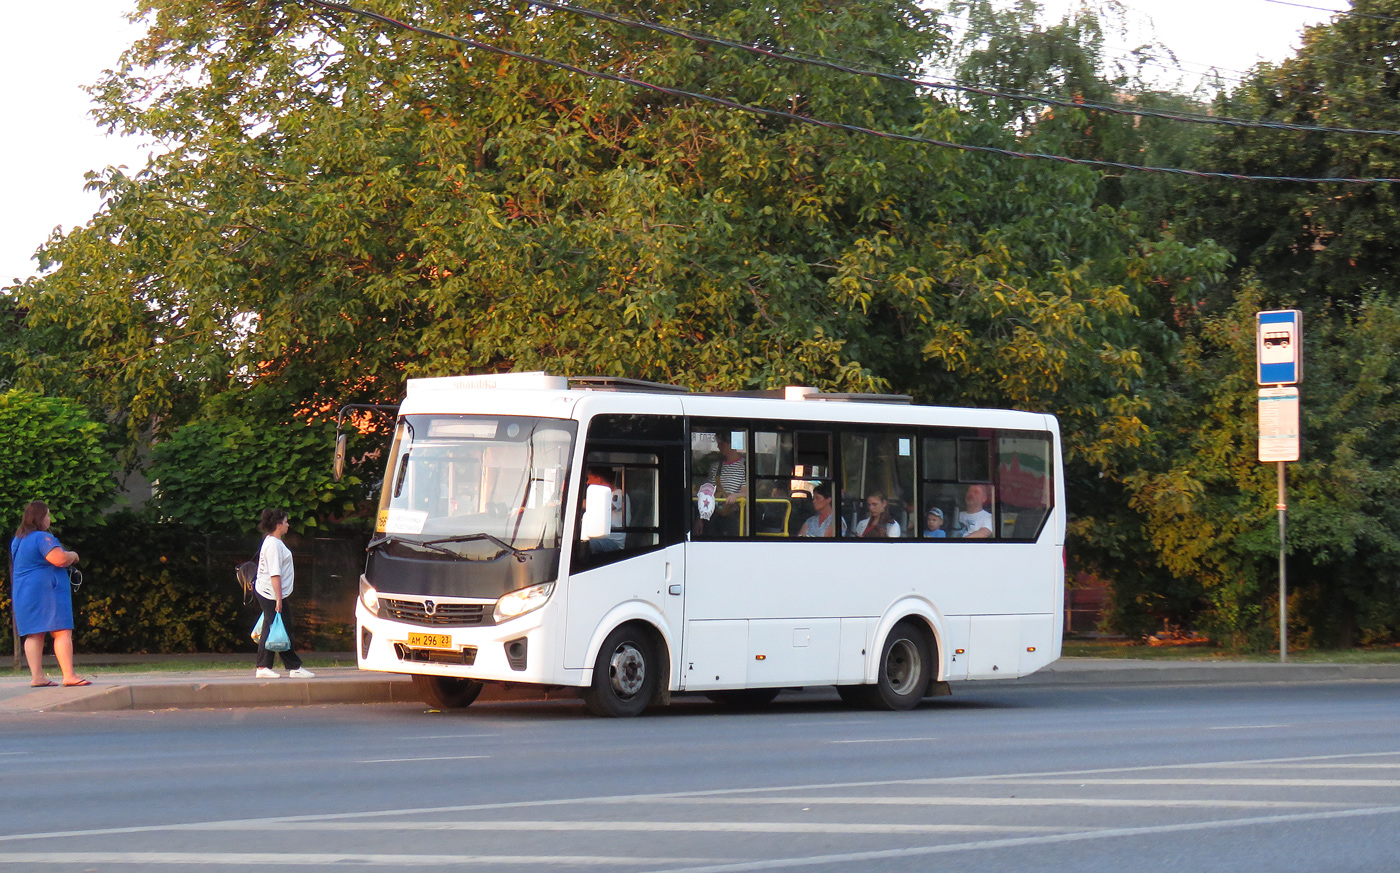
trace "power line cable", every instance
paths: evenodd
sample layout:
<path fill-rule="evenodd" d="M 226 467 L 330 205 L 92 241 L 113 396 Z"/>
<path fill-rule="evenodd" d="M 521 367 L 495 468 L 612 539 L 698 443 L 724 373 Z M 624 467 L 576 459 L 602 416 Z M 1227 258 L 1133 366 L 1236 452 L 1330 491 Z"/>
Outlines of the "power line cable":
<path fill-rule="evenodd" d="M 1315 132 L 1400 137 L 1398 130 L 1348 128 L 1238 119 L 1125 107 L 1121 105 L 1020 94 L 981 87 L 932 81 L 854 67 L 832 61 L 677 28 L 651 21 L 636 20 L 555 0 L 524 0 L 528 5 L 577 15 L 623 26 L 670 35 L 700 43 L 725 47 L 776 60 L 813 66 L 927 88 L 998 98 L 1020 100 L 1052 106 L 1139 117 L 1164 119 L 1191 123 L 1246 128 L 1256 128 L 1300 132 Z"/>
<path fill-rule="evenodd" d="M 1315 6 L 1284 0 L 1264 0 L 1266 2 L 1293 7 L 1327 12 L 1341 16 L 1364 18 L 1393 22 L 1400 22 L 1400 18 L 1374 13 L 1361 12 L 1354 10 L 1342 10 Z"/>
<path fill-rule="evenodd" d="M 1156 167 L 1041 153 L 1023 152 L 1007 149 L 958 143 L 862 127 L 769 108 L 745 104 L 712 95 L 676 89 L 628 76 L 587 69 L 568 63 L 499 47 L 473 39 L 444 33 L 397 20 L 375 12 L 327 0 L 300 0 L 305 4 L 331 11 L 355 15 L 432 38 L 451 41 L 476 49 L 597 79 L 619 83 L 675 97 L 707 103 L 738 111 L 836 130 L 962 151 L 1109 169 L 1242 181 L 1317 183 L 1370 184 L 1400 182 L 1400 178 L 1384 177 L 1318 177 L 1272 176 L 1194 170 L 1172 167 Z"/>

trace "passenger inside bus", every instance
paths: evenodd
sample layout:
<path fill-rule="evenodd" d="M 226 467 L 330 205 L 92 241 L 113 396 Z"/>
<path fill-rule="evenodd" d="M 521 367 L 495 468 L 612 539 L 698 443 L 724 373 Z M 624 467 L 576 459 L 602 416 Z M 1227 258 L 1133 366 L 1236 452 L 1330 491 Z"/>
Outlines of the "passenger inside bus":
<path fill-rule="evenodd" d="M 605 537 L 589 540 L 589 550 L 595 553 L 621 550 L 627 541 L 624 529 L 626 521 L 625 501 L 621 491 L 615 488 L 611 471 L 601 467 L 590 467 L 587 471 L 587 485 L 603 485 L 609 488 L 612 494 L 611 523 L 612 531 Z"/>
<path fill-rule="evenodd" d="M 973 484 L 968 486 L 965 493 L 964 508 L 959 511 L 957 523 L 954 529 L 954 536 L 960 538 L 992 538 L 994 534 L 994 521 L 991 513 L 986 507 L 991 503 L 991 485 Z"/>
<path fill-rule="evenodd" d="M 707 483 L 715 485 L 717 505 L 714 515 L 706 529 L 707 535 L 733 536 L 742 534 L 743 505 L 748 497 L 747 462 L 742 452 L 733 447 L 731 435 L 727 432 L 718 432 L 715 437 L 720 455 L 711 465 L 706 479 Z"/>
<path fill-rule="evenodd" d="M 798 537 L 834 537 L 836 529 L 836 514 L 833 507 L 831 482 L 822 482 L 812 489 L 812 503 L 815 514 L 806 519 L 797 533 Z M 841 525 L 842 533 L 846 533 L 844 520 Z"/>
<path fill-rule="evenodd" d="M 900 526 L 889 513 L 888 500 L 882 491 L 871 491 L 866 498 L 867 517 L 856 523 L 855 536 L 862 538 L 900 538 Z"/>
<path fill-rule="evenodd" d="M 947 538 L 947 533 L 943 528 L 944 517 L 942 510 L 937 507 L 930 507 L 926 514 L 925 528 L 922 535 L 926 538 Z"/>

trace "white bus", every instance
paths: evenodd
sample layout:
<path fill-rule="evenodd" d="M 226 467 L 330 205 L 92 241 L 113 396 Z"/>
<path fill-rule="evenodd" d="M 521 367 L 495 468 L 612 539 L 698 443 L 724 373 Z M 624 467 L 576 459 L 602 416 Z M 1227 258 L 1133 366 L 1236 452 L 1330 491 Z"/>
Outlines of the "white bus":
<path fill-rule="evenodd" d="M 1059 658 L 1063 620 L 1064 493 L 1059 430 L 1054 416 L 1019 411 L 915 406 L 905 398 L 830 394 L 794 387 L 762 397 L 691 393 L 671 386 L 606 379 L 572 379 L 534 373 L 410 380 L 399 415 L 357 606 L 358 662 L 361 669 L 411 674 L 422 699 L 436 707 L 468 706 L 487 682 L 577 688 L 592 713 L 631 717 L 677 693 L 701 692 L 722 703 L 759 706 L 786 688 L 834 684 L 847 703 L 907 710 L 953 681 L 1021 677 Z"/>

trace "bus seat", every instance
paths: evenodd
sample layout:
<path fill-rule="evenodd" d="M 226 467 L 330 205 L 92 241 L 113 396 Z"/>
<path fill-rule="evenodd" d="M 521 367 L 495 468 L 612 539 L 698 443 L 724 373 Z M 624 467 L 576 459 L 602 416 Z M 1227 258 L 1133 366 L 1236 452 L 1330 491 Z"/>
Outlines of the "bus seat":
<path fill-rule="evenodd" d="M 784 498 L 758 498 L 756 502 L 755 517 L 755 533 L 759 536 L 788 536 L 792 509 L 792 500 Z"/>

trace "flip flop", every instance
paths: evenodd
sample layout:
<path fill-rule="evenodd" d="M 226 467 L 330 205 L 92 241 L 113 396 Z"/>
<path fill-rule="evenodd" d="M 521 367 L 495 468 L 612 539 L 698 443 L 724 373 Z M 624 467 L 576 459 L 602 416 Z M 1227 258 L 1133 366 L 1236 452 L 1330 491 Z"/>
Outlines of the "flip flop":
<path fill-rule="evenodd" d="M 39 684 L 31 683 L 31 687 L 37 688 L 46 687 L 53 687 L 59 684 L 51 680 L 47 680 Z"/>
<path fill-rule="evenodd" d="M 89 680 L 81 679 L 79 681 L 71 683 L 67 682 L 62 683 L 64 687 L 90 686 L 92 684 Z"/>

